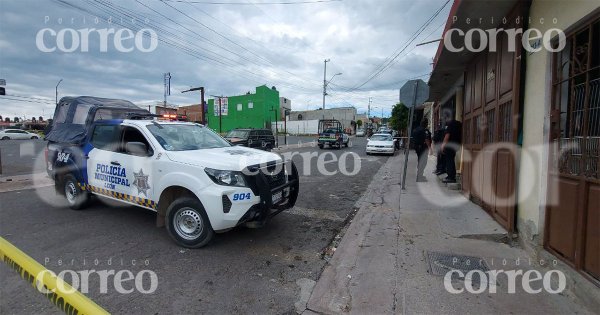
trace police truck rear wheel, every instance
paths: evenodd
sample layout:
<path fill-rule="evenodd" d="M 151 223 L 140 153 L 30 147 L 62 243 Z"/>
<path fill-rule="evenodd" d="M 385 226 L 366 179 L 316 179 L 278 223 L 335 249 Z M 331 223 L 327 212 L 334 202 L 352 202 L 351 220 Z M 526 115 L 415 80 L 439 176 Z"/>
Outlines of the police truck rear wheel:
<path fill-rule="evenodd" d="M 202 205 L 197 199 L 188 197 L 182 197 L 171 203 L 166 212 L 166 225 L 168 233 L 175 241 L 179 246 L 190 248 L 199 248 L 208 244 L 215 235 L 207 215 Z"/>
<path fill-rule="evenodd" d="M 78 182 L 73 175 L 69 174 L 64 177 L 63 182 L 64 193 L 70 208 L 74 210 L 79 210 L 85 207 L 89 199 L 89 194 L 81 189 Z"/>

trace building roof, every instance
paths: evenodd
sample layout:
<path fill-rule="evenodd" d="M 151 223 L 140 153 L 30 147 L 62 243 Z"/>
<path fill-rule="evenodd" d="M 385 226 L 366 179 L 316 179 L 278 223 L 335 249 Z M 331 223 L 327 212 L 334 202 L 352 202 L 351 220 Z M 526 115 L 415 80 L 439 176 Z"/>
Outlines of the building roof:
<path fill-rule="evenodd" d="M 455 0 L 451 8 L 449 15 L 447 19 L 442 38 L 445 36 L 449 29 L 459 29 L 466 33 L 469 29 L 478 28 L 485 30 L 496 28 L 502 23 L 503 18 L 507 17 L 512 9 L 519 0 L 489 0 L 485 1 L 475 0 Z M 442 39 L 439 44 L 434 60 L 433 70 L 429 80 L 430 92 L 429 100 L 434 101 L 439 100 L 453 85 L 460 77 L 463 73 L 465 68 L 477 53 L 467 51 L 466 49 L 460 52 L 452 52 L 447 50 Z M 456 48 L 464 47 L 464 36 L 452 35 L 452 43 Z M 478 47 L 479 43 L 474 43 L 474 47 Z"/>

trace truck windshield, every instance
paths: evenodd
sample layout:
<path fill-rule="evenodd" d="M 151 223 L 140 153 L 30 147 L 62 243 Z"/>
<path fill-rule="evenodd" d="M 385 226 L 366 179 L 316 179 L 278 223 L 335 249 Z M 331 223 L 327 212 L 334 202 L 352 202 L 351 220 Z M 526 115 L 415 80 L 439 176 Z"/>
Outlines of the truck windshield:
<path fill-rule="evenodd" d="M 232 130 L 225 136 L 228 138 L 239 138 L 244 139 L 248 137 L 248 133 L 250 132 L 243 130 Z"/>
<path fill-rule="evenodd" d="M 147 128 L 164 149 L 170 151 L 181 151 L 207 149 L 226 147 L 232 146 L 225 140 L 208 128 L 199 125 L 179 124 L 161 124 L 157 123 L 146 125 Z"/>

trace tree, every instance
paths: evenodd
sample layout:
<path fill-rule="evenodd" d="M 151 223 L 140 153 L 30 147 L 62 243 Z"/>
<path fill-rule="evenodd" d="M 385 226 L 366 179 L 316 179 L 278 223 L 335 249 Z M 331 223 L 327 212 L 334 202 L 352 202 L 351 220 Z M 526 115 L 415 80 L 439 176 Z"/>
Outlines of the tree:
<path fill-rule="evenodd" d="M 43 122 L 44 121 L 42 116 L 39 116 L 38 120 L 39 122 Z"/>
<path fill-rule="evenodd" d="M 15 123 L 17 123 L 21 120 L 17 117 L 14 117 L 13 122 Z"/>
<path fill-rule="evenodd" d="M 357 127 L 360 128 L 361 128 L 363 124 L 362 120 L 358 120 L 357 123 Z"/>
<path fill-rule="evenodd" d="M 407 129 L 409 120 L 409 109 L 402 103 L 398 103 L 393 107 L 390 119 L 390 123 L 392 128 L 400 132 L 402 132 Z"/>
<path fill-rule="evenodd" d="M 4 122 L 9 123 L 10 123 L 10 119 L 11 118 L 7 117 L 5 119 L 4 117 Z"/>

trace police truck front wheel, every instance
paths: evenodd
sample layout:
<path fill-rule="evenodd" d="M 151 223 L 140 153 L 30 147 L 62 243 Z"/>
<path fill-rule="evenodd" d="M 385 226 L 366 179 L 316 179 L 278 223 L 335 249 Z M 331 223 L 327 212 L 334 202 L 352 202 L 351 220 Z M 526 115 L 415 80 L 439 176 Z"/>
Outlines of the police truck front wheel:
<path fill-rule="evenodd" d="M 215 235 L 207 215 L 202 205 L 197 199 L 188 197 L 182 197 L 171 203 L 166 212 L 166 225 L 168 233 L 175 241 L 180 246 L 188 248 L 199 248 L 208 244 Z"/>
<path fill-rule="evenodd" d="M 65 197 L 68 203 L 70 208 L 74 210 L 79 210 L 85 207 L 89 200 L 89 194 L 85 191 L 81 190 L 79 184 L 74 176 L 68 173 L 63 179 L 63 186 Z"/>

